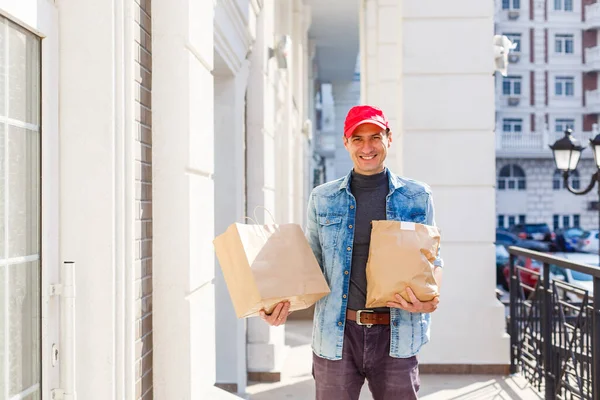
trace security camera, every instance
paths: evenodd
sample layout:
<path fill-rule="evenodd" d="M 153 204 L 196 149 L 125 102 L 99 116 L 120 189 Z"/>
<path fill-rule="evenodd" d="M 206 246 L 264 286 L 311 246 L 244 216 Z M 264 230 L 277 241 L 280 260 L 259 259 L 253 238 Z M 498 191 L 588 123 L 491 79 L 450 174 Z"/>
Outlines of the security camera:
<path fill-rule="evenodd" d="M 510 51 L 515 49 L 517 47 L 517 43 L 512 43 L 508 37 L 503 35 L 495 35 L 493 39 L 494 51 L 494 55 L 495 71 L 500 72 L 503 76 L 507 76 L 507 72 L 509 62 L 508 58 Z"/>
<path fill-rule="evenodd" d="M 275 48 L 269 48 L 269 59 L 275 57 L 279 69 L 287 69 L 288 59 L 291 52 L 291 37 L 288 35 L 279 35 L 276 39 L 276 43 Z"/>

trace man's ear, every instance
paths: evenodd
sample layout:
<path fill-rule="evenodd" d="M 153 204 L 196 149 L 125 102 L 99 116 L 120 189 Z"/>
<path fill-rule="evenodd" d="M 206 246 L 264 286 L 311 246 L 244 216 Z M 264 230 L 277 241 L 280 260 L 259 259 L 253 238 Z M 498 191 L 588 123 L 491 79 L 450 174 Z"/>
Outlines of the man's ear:
<path fill-rule="evenodd" d="M 392 131 L 388 131 L 387 133 L 388 141 L 388 147 L 390 147 L 393 140 L 392 133 Z"/>
<path fill-rule="evenodd" d="M 348 138 L 344 135 L 343 134 L 342 138 L 345 148 L 348 149 Z"/>

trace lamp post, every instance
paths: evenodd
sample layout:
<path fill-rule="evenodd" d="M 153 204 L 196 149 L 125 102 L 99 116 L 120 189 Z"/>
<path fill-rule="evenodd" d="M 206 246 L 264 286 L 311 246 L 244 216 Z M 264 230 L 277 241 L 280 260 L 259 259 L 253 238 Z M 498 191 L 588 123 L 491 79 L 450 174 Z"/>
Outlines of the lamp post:
<path fill-rule="evenodd" d="M 598 222 L 600 231 L 600 134 L 589 141 L 592 149 L 596 166 L 596 171 L 592 176 L 589 185 L 583 190 L 576 190 L 569 185 L 569 177 L 571 172 L 576 170 L 578 164 L 581 158 L 581 154 L 584 148 L 576 139 L 572 137 L 572 129 L 566 129 L 564 137 L 556 141 L 553 145 L 549 146 L 552 150 L 556 167 L 563 172 L 564 185 L 567 190 L 576 195 L 584 195 L 590 192 L 598 182 Z M 593 287 L 594 294 L 593 305 L 593 334 L 592 343 L 593 347 L 592 362 L 592 368 L 593 384 L 592 393 L 600 394 L 600 349 L 600 278 L 594 278 Z"/>

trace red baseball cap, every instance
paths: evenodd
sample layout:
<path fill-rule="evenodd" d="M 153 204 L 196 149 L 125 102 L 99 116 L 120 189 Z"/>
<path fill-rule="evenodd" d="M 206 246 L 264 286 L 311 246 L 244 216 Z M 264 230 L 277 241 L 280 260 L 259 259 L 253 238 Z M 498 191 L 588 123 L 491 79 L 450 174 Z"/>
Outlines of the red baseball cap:
<path fill-rule="evenodd" d="M 358 126 L 369 123 L 376 125 L 384 129 L 389 129 L 389 123 L 382 111 L 378 108 L 366 105 L 359 105 L 351 108 L 349 111 L 345 120 L 344 131 L 345 137 L 350 137 Z"/>

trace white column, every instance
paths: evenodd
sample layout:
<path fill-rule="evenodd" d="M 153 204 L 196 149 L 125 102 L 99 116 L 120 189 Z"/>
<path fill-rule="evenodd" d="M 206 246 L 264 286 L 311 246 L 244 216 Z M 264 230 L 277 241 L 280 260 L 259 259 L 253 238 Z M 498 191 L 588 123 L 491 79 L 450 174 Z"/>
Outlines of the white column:
<path fill-rule="evenodd" d="M 360 36 L 362 40 L 361 47 L 361 99 L 363 103 L 381 108 L 389 120 L 395 144 L 388 153 L 387 164 L 393 171 L 399 174 L 403 174 L 403 165 L 401 157 L 402 126 L 403 120 L 402 96 L 398 96 L 402 91 L 402 63 L 403 45 L 399 19 L 401 14 L 402 3 L 394 0 L 360 0 Z"/>
<path fill-rule="evenodd" d="M 345 118 L 349 110 L 354 106 L 360 104 L 360 81 L 349 81 L 345 82 L 333 82 L 333 95 L 335 107 L 335 132 L 334 134 L 336 146 L 336 151 L 334 159 L 335 163 L 335 178 L 339 178 L 346 175 L 353 167 L 353 163 L 344 145 L 343 135 Z"/>
<path fill-rule="evenodd" d="M 214 388 L 216 377 L 215 332 L 214 253 L 212 243 L 214 236 L 214 172 L 213 75 L 213 2 L 154 0 L 153 5 L 153 167 L 154 245 L 153 250 L 154 316 L 154 394 L 157 399 L 217 399 L 228 395 Z"/>
<path fill-rule="evenodd" d="M 431 343 L 425 346 L 419 360 L 425 364 L 468 364 L 505 365 L 509 363 L 509 342 L 505 331 L 504 308 L 495 298 L 494 228 L 495 224 L 494 159 L 494 98 L 492 37 L 493 33 L 493 3 L 476 0 L 461 0 L 450 3 L 444 0 L 434 0 L 425 8 L 421 0 L 404 0 L 403 5 L 394 0 L 366 0 L 366 12 L 361 24 L 366 42 L 367 70 L 361 74 L 367 88 L 366 101 L 381 106 L 391 118 L 398 167 L 406 176 L 427 182 L 432 186 L 436 203 L 437 222 L 442 231 L 442 252 L 446 266 L 440 308 L 433 316 Z M 476 320 L 477 329 L 472 329 Z"/>
<path fill-rule="evenodd" d="M 275 178 L 276 162 L 275 156 L 281 149 L 275 149 L 277 87 L 279 73 L 276 69 L 276 61 L 268 58 L 268 47 L 273 47 L 275 6 L 274 0 L 265 1 L 257 21 L 257 37 L 250 60 L 251 65 L 247 101 L 247 207 L 248 213 L 252 213 L 256 206 L 264 206 L 276 216 L 279 205 L 276 201 L 276 182 Z M 284 327 L 270 327 L 258 318 L 250 318 L 248 322 L 248 370 L 251 378 L 277 379 L 280 374 L 285 355 L 284 336 Z M 271 220 L 262 209 L 257 212 L 259 222 Z M 286 132 L 277 132 L 278 135 Z"/>
<path fill-rule="evenodd" d="M 245 129 L 244 125 L 245 97 L 249 71 L 248 63 L 246 61 L 236 75 L 215 75 L 215 129 L 217 133 L 215 137 L 215 235 L 222 234 L 233 222 L 243 222 L 246 213 L 245 192 Z M 222 272 L 217 262 L 215 280 L 216 302 L 216 321 L 217 383 L 224 385 L 226 389 L 233 390 L 231 385 L 235 385 L 237 392 L 241 394 L 245 392 L 247 378 L 246 359 L 246 319 L 237 319 Z"/>

